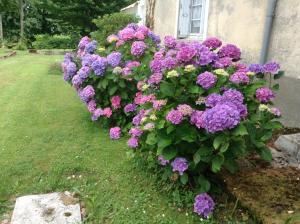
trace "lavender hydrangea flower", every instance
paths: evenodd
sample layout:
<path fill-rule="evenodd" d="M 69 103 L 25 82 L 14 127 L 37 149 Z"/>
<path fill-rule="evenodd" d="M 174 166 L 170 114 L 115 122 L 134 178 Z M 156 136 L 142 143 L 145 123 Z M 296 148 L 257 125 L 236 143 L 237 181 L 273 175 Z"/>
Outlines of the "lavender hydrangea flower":
<path fill-rule="evenodd" d="M 165 159 L 161 154 L 159 157 L 158 155 L 158 160 L 160 165 L 165 166 L 168 164 L 169 164 L 170 161 Z"/>
<path fill-rule="evenodd" d="M 177 53 L 176 57 L 178 61 L 185 63 L 186 63 L 192 60 L 192 58 L 196 55 L 197 51 L 196 50 L 193 46 L 189 45 L 188 45 L 181 47 Z"/>
<path fill-rule="evenodd" d="M 108 64 L 109 64 L 113 67 L 117 67 L 120 63 L 121 62 L 122 54 L 119 52 L 113 52 L 111 53 L 107 56 L 107 60 Z"/>
<path fill-rule="evenodd" d="M 153 73 L 158 73 L 162 71 L 163 65 L 163 61 L 159 59 L 155 59 L 151 61 L 150 64 L 150 68 Z"/>
<path fill-rule="evenodd" d="M 177 60 L 175 58 L 171 57 L 167 57 L 164 59 L 163 60 L 162 65 L 163 63 L 163 68 L 168 69 L 170 70 L 175 68 L 177 65 Z"/>
<path fill-rule="evenodd" d="M 80 41 L 78 45 L 78 49 L 84 50 L 86 46 L 90 41 L 89 37 L 85 36 L 80 40 Z"/>
<path fill-rule="evenodd" d="M 174 172 L 178 171 L 179 173 L 179 175 L 183 175 L 183 174 L 188 168 L 188 162 L 185 158 L 179 157 L 178 157 L 171 163 L 172 169 L 173 173 Z"/>
<path fill-rule="evenodd" d="M 77 88 L 79 88 L 83 82 L 83 80 L 79 75 L 75 75 L 74 77 L 73 75 L 72 81 L 72 85 Z"/>
<path fill-rule="evenodd" d="M 124 107 L 124 112 L 127 113 L 134 112 L 136 109 L 136 105 L 132 103 L 128 104 Z"/>
<path fill-rule="evenodd" d="M 218 38 L 214 37 L 210 37 L 208 38 L 205 40 L 204 40 L 202 44 L 208 47 L 208 48 L 215 49 L 219 48 L 222 44 L 222 43 Z"/>
<path fill-rule="evenodd" d="M 282 116 L 281 115 L 281 111 L 277 108 L 271 108 L 270 111 L 272 114 L 278 117 Z"/>
<path fill-rule="evenodd" d="M 80 98 L 83 102 L 87 102 L 95 95 L 95 91 L 93 87 L 91 85 L 87 85 L 84 89 L 80 90 L 79 93 Z"/>
<path fill-rule="evenodd" d="M 143 133 L 143 132 L 140 128 L 136 127 L 132 127 L 129 131 L 129 134 L 133 137 L 140 137 Z"/>
<path fill-rule="evenodd" d="M 126 41 L 133 39 L 135 36 L 135 31 L 134 29 L 130 27 L 127 27 L 123 29 L 118 32 L 118 35 L 121 40 Z"/>
<path fill-rule="evenodd" d="M 121 134 L 121 128 L 119 127 L 114 127 L 110 129 L 110 138 L 115 140 L 120 138 Z"/>
<path fill-rule="evenodd" d="M 88 66 L 85 66 L 81 67 L 77 73 L 78 76 L 83 80 L 84 80 L 89 76 L 90 72 L 90 68 Z"/>
<path fill-rule="evenodd" d="M 181 104 L 177 106 L 177 110 L 183 114 L 183 116 L 190 116 L 193 112 L 193 111 L 192 107 L 186 104 Z"/>
<path fill-rule="evenodd" d="M 198 56 L 195 62 L 196 62 L 197 65 L 199 65 L 203 66 L 208 64 L 214 61 L 219 58 L 218 57 L 217 54 L 209 50 L 209 48 L 203 45 L 199 45 L 198 50 L 197 56 L 198 54 Z"/>
<path fill-rule="evenodd" d="M 148 35 L 153 42 L 157 45 L 159 45 L 161 41 L 160 36 L 159 36 L 154 33 L 150 31 L 149 30 Z"/>
<path fill-rule="evenodd" d="M 91 54 L 94 53 L 95 49 L 96 50 L 98 44 L 97 41 L 93 40 L 94 41 L 89 42 L 85 47 L 84 51 L 87 53 Z"/>
<path fill-rule="evenodd" d="M 93 112 L 96 110 L 96 101 L 94 100 L 90 100 L 87 104 L 88 111 L 92 113 Z"/>
<path fill-rule="evenodd" d="M 217 78 L 213 73 L 209 72 L 206 71 L 206 72 L 199 74 L 197 78 L 197 84 L 204 88 L 205 89 L 209 89 L 213 87 L 216 83 L 217 82 Z"/>
<path fill-rule="evenodd" d="M 93 121 L 99 120 L 98 119 L 99 117 L 103 115 L 103 110 L 100 108 L 98 108 L 94 110 L 91 118 L 92 120 Z"/>
<path fill-rule="evenodd" d="M 204 112 L 202 111 L 194 110 L 192 114 L 191 113 L 190 123 L 200 129 L 200 128 L 204 128 L 204 123 L 203 118 L 202 116 Z"/>
<path fill-rule="evenodd" d="M 227 44 L 225 45 L 220 49 L 218 53 L 220 57 L 229 57 L 235 60 L 239 60 L 241 56 L 241 52 L 239 48 L 236 46 L 232 44 Z"/>
<path fill-rule="evenodd" d="M 270 101 L 275 98 L 275 95 L 272 90 L 266 87 L 262 87 L 256 90 L 256 98 L 261 102 L 266 103 Z"/>
<path fill-rule="evenodd" d="M 147 49 L 147 44 L 146 46 L 145 42 L 141 41 L 136 41 L 134 42 L 133 43 L 131 49 L 131 54 L 135 56 L 140 56 L 144 54 L 146 47 Z"/>
<path fill-rule="evenodd" d="M 194 208 L 194 212 L 201 216 L 205 217 L 206 218 L 211 214 L 214 209 L 215 205 L 215 204 L 212 198 L 206 193 L 204 193 L 197 195 L 195 198 Z"/>
<path fill-rule="evenodd" d="M 174 37 L 170 36 L 165 36 L 164 41 L 165 46 L 172 49 L 173 48 L 175 48 L 177 43 L 176 44 L 176 39 Z"/>
<path fill-rule="evenodd" d="M 183 114 L 179 111 L 174 109 L 172 110 L 167 114 L 166 119 L 173 124 L 177 125 L 181 123 L 183 119 Z"/>
<path fill-rule="evenodd" d="M 235 72 L 235 73 L 231 75 L 229 79 L 232 83 L 237 84 L 247 84 L 251 81 L 250 80 L 248 76 L 245 72 Z"/>
<path fill-rule="evenodd" d="M 277 74 L 280 68 L 280 66 L 277 62 L 273 61 L 271 61 L 267 63 L 263 66 L 264 70 L 265 73 L 276 74 Z"/>
<path fill-rule="evenodd" d="M 235 127 L 235 126 L 239 124 L 241 117 L 240 118 L 240 113 L 237 109 L 235 105 L 229 102 L 224 102 L 226 103 L 218 104 L 214 107 L 205 111 L 203 115 L 203 119 L 205 128 L 208 132 L 213 133 L 227 129 L 231 129 Z"/>
<path fill-rule="evenodd" d="M 149 85 L 158 84 L 160 83 L 163 77 L 162 73 L 155 73 L 153 74 L 149 77 L 149 78 L 147 82 Z"/>
<path fill-rule="evenodd" d="M 103 76 L 106 70 L 107 63 L 107 59 L 103 57 L 97 57 L 97 58 L 91 65 L 92 69 L 93 69 L 96 76 Z"/>
<path fill-rule="evenodd" d="M 235 104 L 242 104 L 244 99 L 244 98 L 243 94 L 239 91 L 235 89 L 227 89 L 229 90 L 225 90 L 222 96 L 223 97 L 223 101 L 227 101 L 231 102 Z"/>
<path fill-rule="evenodd" d="M 127 141 L 127 145 L 131 148 L 137 148 L 138 146 L 138 139 L 134 137 L 132 137 Z"/>
<path fill-rule="evenodd" d="M 71 62 L 69 62 L 66 66 L 64 74 L 64 80 L 67 81 L 71 80 L 72 78 L 76 73 L 77 68 L 75 63 Z"/>
<path fill-rule="evenodd" d="M 249 66 L 249 70 L 250 72 L 259 73 L 263 73 L 264 71 L 264 69 L 262 65 L 258 64 L 252 64 Z"/>
<path fill-rule="evenodd" d="M 205 98 L 205 105 L 208 107 L 213 107 L 215 106 L 223 100 L 222 96 L 221 95 L 216 93 L 213 93 L 209 95 Z"/>

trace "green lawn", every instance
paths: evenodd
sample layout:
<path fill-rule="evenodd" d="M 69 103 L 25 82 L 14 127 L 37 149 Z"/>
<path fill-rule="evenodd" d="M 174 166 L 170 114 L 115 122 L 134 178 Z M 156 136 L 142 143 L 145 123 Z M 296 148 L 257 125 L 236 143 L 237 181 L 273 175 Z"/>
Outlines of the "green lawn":
<path fill-rule="evenodd" d="M 0 222 L 2 215 L 11 212 L 14 201 L 17 196 L 68 190 L 74 192 L 78 192 L 82 201 L 86 204 L 88 211 L 88 217 L 86 223 L 144 223 L 193 223 L 192 219 L 198 219 L 185 212 L 179 212 L 167 204 L 168 198 L 158 191 L 152 178 L 145 176 L 145 171 L 140 171 L 134 167 L 126 156 L 126 139 L 118 141 L 111 141 L 106 130 L 91 122 L 85 107 L 79 100 L 74 90 L 62 80 L 60 73 L 52 64 L 61 61 L 63 56 L 31 55 L 20 53 L 15 57 L 0 61 L 0 193 Z"/>

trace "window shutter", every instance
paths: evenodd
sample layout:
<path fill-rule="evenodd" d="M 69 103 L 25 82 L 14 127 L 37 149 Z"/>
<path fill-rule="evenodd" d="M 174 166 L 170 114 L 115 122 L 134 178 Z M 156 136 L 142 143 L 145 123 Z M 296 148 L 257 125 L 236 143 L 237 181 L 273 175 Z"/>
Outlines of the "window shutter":
<path fill-rule="evenodd" d="M 178 27 L 178 37 L 180 38 L 184 38 L 188 36 L 189 35 L 190 19 L 190 0 L 180 0 L 179 16 Z"/>

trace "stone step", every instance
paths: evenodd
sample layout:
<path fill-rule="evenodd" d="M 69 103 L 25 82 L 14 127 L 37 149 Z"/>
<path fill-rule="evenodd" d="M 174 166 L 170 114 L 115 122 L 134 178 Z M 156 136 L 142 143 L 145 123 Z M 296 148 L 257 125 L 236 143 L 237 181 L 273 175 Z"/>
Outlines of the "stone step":
<path fill-rule="evenodd" d="M 296 134 L 282 135 L 275 141 L 274 146 L 284 154 L 285 154 L 293 159 L 298 161 L 299 164 L 300 162 L 300 133 L 298 133 Z"/>
<path fill-rule="evenodd" d="M 11 221 L 11 224 L 78 224 L 82 223 L 81 216 L 80 205 L 77 199 L 72 197 L 68 191 L 63 193 L 53 193 L 37 195 L 30 195 L 19 197 L 17 198 Z"/>

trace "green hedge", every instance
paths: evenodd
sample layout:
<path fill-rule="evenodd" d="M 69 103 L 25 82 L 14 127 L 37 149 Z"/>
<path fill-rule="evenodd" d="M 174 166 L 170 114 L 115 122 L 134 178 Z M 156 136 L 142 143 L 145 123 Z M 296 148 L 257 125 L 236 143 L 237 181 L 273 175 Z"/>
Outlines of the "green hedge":
<path fill-rule="evenodd" d="M 46 34 L 42 34 L 40 35 L 35 35 L 35 39 L 36 39 L 32 44 L 35 49 L 75 49 L 77 45 L 79 38 L 79 36 L 75 34 L 73 35 L 53 35 L 53 36 Z"/>

